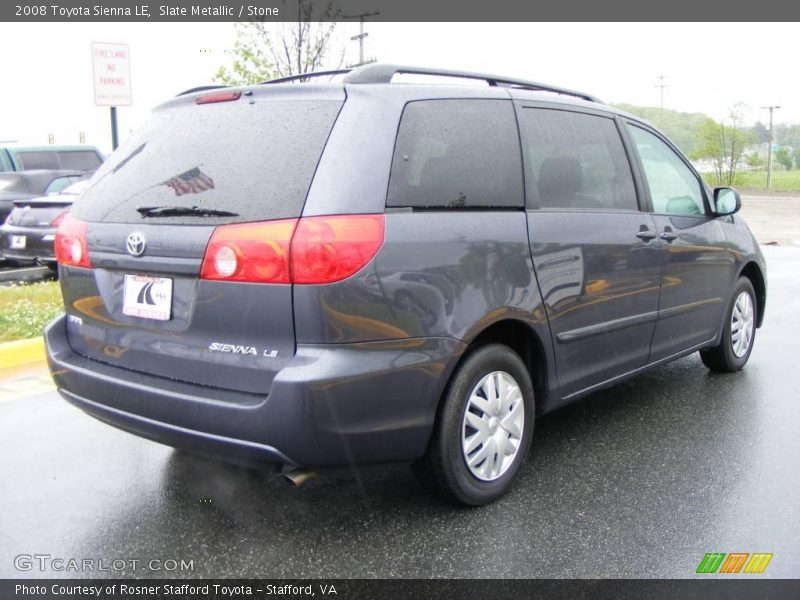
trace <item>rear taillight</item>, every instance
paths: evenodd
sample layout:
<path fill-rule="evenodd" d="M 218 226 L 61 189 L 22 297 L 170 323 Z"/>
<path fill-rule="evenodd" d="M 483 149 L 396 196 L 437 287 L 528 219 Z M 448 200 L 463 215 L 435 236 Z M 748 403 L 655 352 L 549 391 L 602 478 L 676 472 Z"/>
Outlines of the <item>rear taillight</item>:
<path fill-rule="evenodd" d="M 300 220 L 291 245 L 292 267 L 292 282 L 300 284 L 319 284 L 336 282 L 351 276 L 365 266 L 375 255 L 383 243 L 384 235 L 384 215 L 347 215 L 345 216 L 315 217 L 304 218 Z"/>
<path fill-rule="evenodd" d="M 297 218 L 257 223 L 246 223 L 221 226 L 216 228 L 207 246 L 201 269 L 201 278 L 206 279 L 269 283 L 290 283 L 289 256 L 291 239 L 297 223 Z"/>
<path fill-rule="evenodd" d="M 92 266 L 89 256 L 87 239 L 86 234 L 86 223 L 67 214 L 60 223 L 56 232 L 55 241 L 55 250 L 58 263 L 65 265 L 90 268 Z"/>
<path fill-rule="evenodd" d="M 206 279 L 263 283 L 323 284 L 339 281 L 352 275 L 365 266 L 375 255 L 383 243 L 384 233 L 384 215 L 346 215 L 303 218 L 220 226 L 215 229 L 207 246 L 201 269 L 201 278 Z"/>
<path fill-rule="evenodd" d="M 61 213 L 51 221 L 50 226 L 53 227 L 58 227 L 64 219 L 67 214 L 68 211 L 65 211 Z"/>

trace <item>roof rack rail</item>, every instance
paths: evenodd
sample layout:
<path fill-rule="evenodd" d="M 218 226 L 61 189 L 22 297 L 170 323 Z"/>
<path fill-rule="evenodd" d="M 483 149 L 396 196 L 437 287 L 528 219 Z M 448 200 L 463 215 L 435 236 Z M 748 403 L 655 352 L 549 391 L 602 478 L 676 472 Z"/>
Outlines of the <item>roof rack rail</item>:
<path fill-rule="evenodd" d="M 447 70 L 384 64 L 370 64 L 351 70 L 344 79 L 345 83 L 353 84 L 376 83 L 390 83 L 395 74 L 415 74 L 481 80 L 487 82 L 489 86 L 497 86 L 518 88 L 539 91 L 553 92 L 559 94 L 573 96 L 587 101 L 600 103 L 601 101 L 595 97 L 581 92 L 540 83 L 499 76 L 455 70 Z"/>
<path fill-rule="evenodd" d="M 209 85 L 192 88 L 186 90 L 177 94 L 176 97 L 177 97 L 194 93 L 206 91 L 216 89 L 226 88 L 230 86 L 220 84 L 222 85 Z"/>
<path fill-rule="evenodd" d="M 315 77 L 334 76 L 351 72 L 351 69 L 335 69 L 337 70 L 332 70 L 312 72 L 284 77 L 260 82 L 258 85 L 275 84 L 307 79 Z"/>

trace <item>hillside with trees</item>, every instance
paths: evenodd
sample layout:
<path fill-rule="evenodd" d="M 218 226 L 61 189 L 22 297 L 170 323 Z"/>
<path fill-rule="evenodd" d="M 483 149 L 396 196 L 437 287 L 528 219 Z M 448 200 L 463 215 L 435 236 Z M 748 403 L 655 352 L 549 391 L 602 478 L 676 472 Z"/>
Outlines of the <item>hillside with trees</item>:
<path fill-rule="evenodd" d="M 699 134 L 703 127 L 708 127 L 708 122 L 713 120 L 708 116 L 702 113 L 692 113 L 680 112 L 667 109 L 663 109 L 663 120 L 660 107 L 644 107 L 627 104 L 614 104 L 620 109 L 645 119 L 655 127 L 664 132 L 682 152 L 689 156 L 694 156 L 704 142 Z"/>

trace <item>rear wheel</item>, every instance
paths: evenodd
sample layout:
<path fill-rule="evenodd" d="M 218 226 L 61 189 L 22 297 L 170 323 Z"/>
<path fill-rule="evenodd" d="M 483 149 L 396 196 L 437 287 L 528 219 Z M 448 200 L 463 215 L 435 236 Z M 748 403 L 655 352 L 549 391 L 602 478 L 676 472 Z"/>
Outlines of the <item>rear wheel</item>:
<path fill-rule="evenodd" d="M 718 346 L 701 351 L 700 355 L 703 362 L 710 370 L 717 372 L 734 372 L 742 369 L 747 362 L 752 351 L 756 331 L 757 313 L 757 308 L 753 286 L 749 279 L 745 277 L 741 277 L 738 282 L 728 306 L 721 339 Z"/>
<path fill-rule="evenodd" d="M 525 365 L 517 354 L 504 345 L 492 344 L 477 348 L 465 359 L 452 378 L 441 405 L 430 444 L 425 456 L 414 465 L 415 472 L 422 482 L 439 495 L 452 502 L 470 505 L 482 505 L 497 499 L 508 491 L 528 451 L 532 437 L 534 420 L 534 394 L 530 376 Z"/>

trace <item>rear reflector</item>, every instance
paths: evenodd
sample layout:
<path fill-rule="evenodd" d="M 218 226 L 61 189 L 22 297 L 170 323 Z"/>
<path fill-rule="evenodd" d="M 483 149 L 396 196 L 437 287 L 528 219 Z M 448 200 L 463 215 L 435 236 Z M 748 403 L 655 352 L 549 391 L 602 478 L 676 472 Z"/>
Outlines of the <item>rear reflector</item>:
<path fill-rule="evenodd" d="M 201 96 L 200 96 L 195 99 L 195 103 L 199 105 L 222 102 L 233 101 L 238 100 L 241 96 L 241 91 L 237 91 L 233 92 L 223 92 Z"/>
<path fill-rule="evenodd" d="M 58 263 L 65 265 L 89 268 L 92 266 L 89 256 L 87 239 L 86 234 L 86 223 L 67 214 L 58 226 L 55 238 L 55 252 Z"/>
<path fill-rule="evenodd" d="M 342 280 L 362 269 L 375 255 L 384 242 L 384 215 L 343 215 L 281 220 L 220 226 L 215 229 L 207 246 L 201 269 L 201 278 L 205 279 L 262 283 L 326 284 Z"/>

